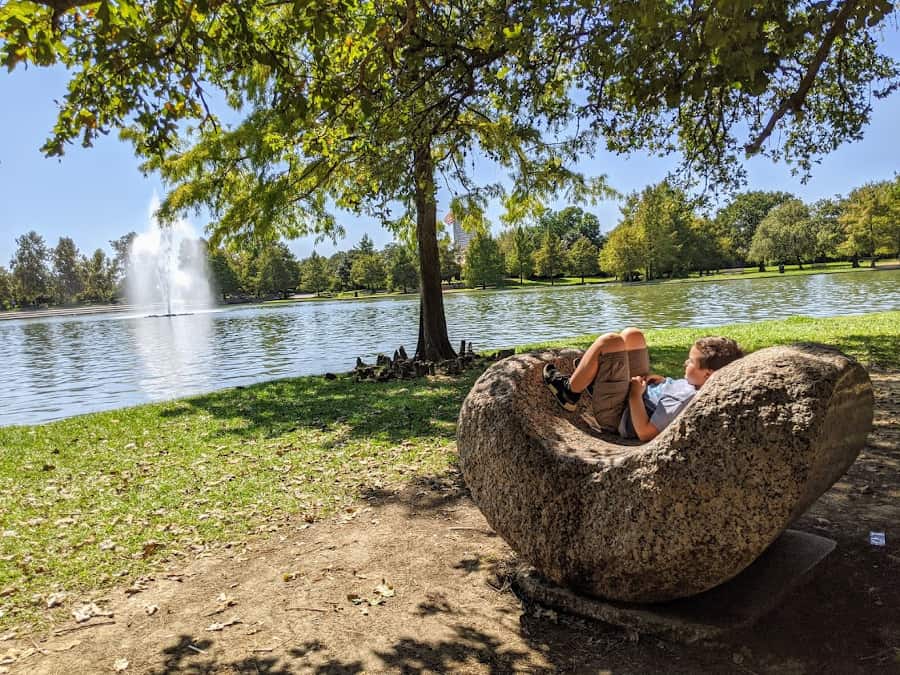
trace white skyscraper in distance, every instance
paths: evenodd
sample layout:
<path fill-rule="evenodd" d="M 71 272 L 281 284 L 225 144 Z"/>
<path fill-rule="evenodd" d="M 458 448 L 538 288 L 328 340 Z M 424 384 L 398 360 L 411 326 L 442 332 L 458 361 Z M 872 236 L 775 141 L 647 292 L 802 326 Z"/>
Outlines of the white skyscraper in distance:
<path fill-rule="evenodd" d="M 472 233 L 467 232 L 462 228 L 460 223 L 456 220 L 452 211 L 449 211 L 444 219 L 445 224 L 452 225 L 453 231 L 453 241 L 460 255 L 464 254 L 472 238 Z"/>

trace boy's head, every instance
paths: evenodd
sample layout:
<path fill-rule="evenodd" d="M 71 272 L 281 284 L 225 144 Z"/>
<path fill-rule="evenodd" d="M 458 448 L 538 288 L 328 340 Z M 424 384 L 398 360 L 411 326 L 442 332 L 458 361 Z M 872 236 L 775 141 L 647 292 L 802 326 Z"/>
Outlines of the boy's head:
<path fill-rule="evenodd" d="M 685 379 L 695 387 L 701 387 L 711 375 L 715 371 L 743 356 L 743 352 L 734 340 L 723 337 L 704 337 L 696 341 L 691 347 L 688 358 L 685 362 Z"/>

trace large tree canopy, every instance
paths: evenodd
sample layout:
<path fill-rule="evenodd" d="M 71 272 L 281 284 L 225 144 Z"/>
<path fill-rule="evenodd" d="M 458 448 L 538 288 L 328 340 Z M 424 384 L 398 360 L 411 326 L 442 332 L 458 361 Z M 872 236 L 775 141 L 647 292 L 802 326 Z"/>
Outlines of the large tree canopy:
<path fill-rule="evenodd" d="M 481 153 L 510 170 L 513 192 L 535 198 L 569 188 L 577 198 L 598 189 L 568 168 L 599 141 L 614 151 L 681 152 L 687 171 L 727 184 L 741 177 L 740 158 L 760 152 L 794 161 L 803 172 L 818 155 L 860 135 L 871 113 L 871 93 L 882 96 L 897 86 L 897 64 L 877 51 L 876 31 L 894 7 L 889 0 L 667 0 L 584 2 L 580 0 L 407 0 L 318 2 L 314 0 L 223 2 L 219 0 L 102 1 L 50 0 L 43 2 L 5 2 L 0 9 L 0 57 L 11 68 L 19 63 L 64 64 L 73 74 L 45 153 L 58 156 L 76 138 L 89 146 L 98 135 L 118 127 L 173 187 L 162 207 L 163 215 L 206 206 L 212 214 L 212 239 L 339 232 L 328 212 L 329 204 L 378 216 L 395 229 L 414 228 L 419 250 L 422 302 L 418 354 L 431 358 L 452 355 L 443 314 L 436 234 L 435 182 L 442 174 L 473 210 L 502 187 L 472 184 L 470 157 Z M 222 92 L 231 112 L 222 116 L 213 92 Z"/>

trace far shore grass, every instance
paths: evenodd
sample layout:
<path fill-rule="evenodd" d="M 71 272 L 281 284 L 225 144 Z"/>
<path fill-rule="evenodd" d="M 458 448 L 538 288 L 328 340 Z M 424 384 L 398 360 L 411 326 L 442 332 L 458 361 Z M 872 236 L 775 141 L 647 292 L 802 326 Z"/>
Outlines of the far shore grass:
<path fill-rule="evenodd" d="M 179 567 L 184 558 L 229 547 L 236 551 L 249 536 L 290 524 L 293 528 L 339 512 L 349 519 L 365 504 L 362 498 L 418 477 L 443 474 L 454 465 L 456 421 L 461 402 L 480 373 L 474 369 L 460 376 L 382 383 L 355 383 L 348 375 L 331 380 L 316 376 L 281 380 L 174 401 L 88 415 L 43 425 L 0 428 L 0 634 L 12 627 L 37 628 L 67 616 L 76 602 L 101 596 L 105 587 L 133 583 L 139 576 Z M 872 368 L 900 369 L 900 311 L 822 319 L 800 318 L 716 327 L 647 331 L 655 371 L 678 376 L 690 343 L 699 336 L 718 333 L 735 337 L 747 351 L 781 343 L 817 341 L 835 345 Z M 548 346 L 588 346 L 594 335 L 518 347 L 519 351 Z M 47 602 L 55 592 L 60 605 L 48 611 Z"/>

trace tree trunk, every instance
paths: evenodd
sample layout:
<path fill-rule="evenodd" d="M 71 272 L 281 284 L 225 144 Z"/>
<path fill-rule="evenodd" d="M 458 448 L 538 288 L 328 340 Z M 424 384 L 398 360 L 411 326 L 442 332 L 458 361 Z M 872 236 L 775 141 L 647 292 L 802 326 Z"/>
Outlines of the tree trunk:
<path fill-rule="evenodd" d="M 415 151 L 414 161 L 416 216 L 417 224 L 416 231 L 418 247 L 421 283 L 419 332 L 415 356 L 419 360 L 438 361 L 455 358 L 456 354 L 449 341 L 443 303 L 441 284 L 439 254 L 436 231 L 436 211 L 434 171 L 430 153 L 430 144 Z"/>

